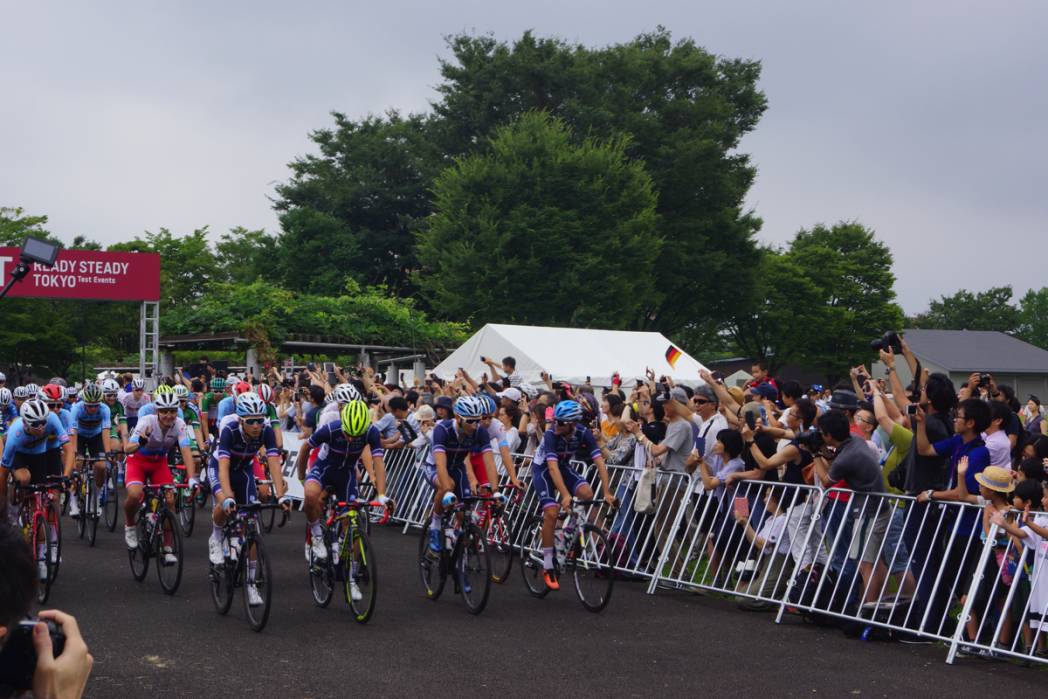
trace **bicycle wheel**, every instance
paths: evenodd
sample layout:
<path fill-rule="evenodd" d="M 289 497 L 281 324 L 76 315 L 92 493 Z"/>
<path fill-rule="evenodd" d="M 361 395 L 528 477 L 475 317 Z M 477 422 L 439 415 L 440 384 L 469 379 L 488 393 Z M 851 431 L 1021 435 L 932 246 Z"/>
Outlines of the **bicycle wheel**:
<path fill-rule="evenodd" d="M 47 510 L 47 522 L 49 531 L 48 554 L 48 558 L 49 578 L 52 583 L 57 579 L 59 573 L 61 561 L 62 541 L 62 528 L 58 505 L 55 501 L 51 501 Z"/>
<path fill-rule="evenodd" d="M 492 517 L 489 521 L 486 534 L 492 565 L 492 581 L 501 584 L 506 582 L 510 575 L 515 554 L 512 544 L 512 536 L 507 515 L 503 510 L 496 516 Z"/>
<path fill-rule="evenodd" d="M 177 591 L 181 581 L 183 566 L 183 548 L 180 527 L 176 519 L 170 511 L 163 509 L 158 513 L 157 530 L 156 538 L 160 540 L 161 544 L 156 557 L 156 565 L 159 582 L 165 594 L 172 595 Z M 173 561 L 167 561 L 169 554 L 175 557 Z"/>
<path fill-rule="evenodd" d="M 419 542 L 418 559 L 421 579 L 427 598 L 435 601 L 440 597 L 445 585 L 447 575 L 443 549 L 440 553 L 431 551 L 429 544 L 429 525 L 424 523 Z"/>
<path fill-rule="evenodd" d="M 196 509 L 193 495 L 191 491 L 180 489 L 176 495 L 176 504 L 178 512 L 178 518 L 182 531 L 187 538 L 191 537 L 194 529 L 195 521 Z"/>
<path fill-rule="evenodd" d="M 209 564 L 209 587 L 212 600 L 217 612 L 221 615 L 227 614 L 232 604 L 235 582 L 235 572 L 236 564 L 227 558 L 223 564 L 217 566 Z"/>
<path fill-rule="evenodd" d="M 520 561 L 521 573 L 528 591 L 533 597 L 542 598 L 549 594 L 549 589 L 546 585 L 544 579 L 541 532 L 543 518 L 540 514 L 524 521 L 524 536 L 521 541 L 520 554 Z"/>
<path fill-rule="evenodd" d="M 86 531 L 89 545 L 93 547 L 96 543 L 98 523 L 100 515 L 98 505 L 98 489 L 96 485 L 92 474 L 87 490 L 87 506 L 83 511 L 87 514 Z"/>
<path fill-rule="evenodd" d="M 116 479 L 115 467 L 107 473 L 105 484 L 103 490 L 103 511 L 107 529 L 111 532 L 115 531 L 120 507 Z"/>
<path fill-rule="evenodd" d="M 307 524 L 306 550 L 309 561 L 308 566 L 312 593 L 315 605 L 323 608 L 328 606 L 333 596 L 335 585 L 335 577 L 334 568 L 331 562 L 331 555 L 332 547 L 328 545 L 328 556 L 322 560 L 316 559 L 313 553 L 309 531 Z M 326 544 L 329 540 L 329 534 L 327 528 L 322 525 L 323 536 Z"/>
<path fill-rule="evenodd" d="M 262 630 L 266 625 L 270 611 L 272 598 L 272 579 L 270 562 L 266 554 L 262 537 L 253 536 L 248 539 L 253 544 L 255 551 L 255 564 L 254 581 L 251 580 L 249 553 L 250 546 L 245 546 L 241 565 L 243 569 L 244 593 L 244 604 L 245 612 L 252 629 L 257 632 Z M 252 584 L 262 600 L 253 607 L 248 592 L 248 588 Z"/>
<path fill-rule="evenodd" d="M 578 597 L 586 609 L 592 612 L 600 612 L 608 605 L 613 588 L 614 576 L 609 563 L 609 549 L 606 536 L 602 530 L 593 525 L 585 524 L 575 538 L 565 560 L 565 571 L 571 574 Z"/>
<path fill-rule="evenodd" d="M 147 574 L 153 545 L 150 528 L 144 513 L 140 513 L 136 520 L 136 528 L 138 539 L 138 546 L 132 549 L 128 549 L 129 560 L 133 577 L 138 582 L 143 581 Z"/>
<path fill-rule="evenodd" d="M 87 484 L 88 479 L 84 477 L 80 477 L 75 487 L 76 496 L 80 507 L 80 514 L 74 518 L 76 522 L 76 527 L 79 538 L 83 539 L 86 531 L 88 487 Z"/>
<path fill-rule="evenodd" d="M 471 614 L 480 614 L 485 607 L 489 597 L 492 580 L 491 558 L 484 533 L 475 525 L 470 523 L 465 525 L 463 533 L 457 543 L 455 560 L 460 592 Z"/>
<path fill-rule="evenodd" d="M 345 598 L 354 614 L 355 621 L 362 624 L 367 623 L 374 613 L 377 590 L 377 572 L 374 554 L 368 537 L 365 531 L 354 527 L 352 531 L 351 540 L 342 559 Z M 351 583 L 355 583 L 361 599 L 354 601 L 351 592 Z"/>
<path fill-rule="evenodd" d="M 49 528 L 45 517 L 39 513 L 33 515 L 31 528 L 33 539 L 32 543 L 38 576 L 37 595 L 38 604 L 44 604 L 48 600 L 53 579 L 49 552 Z"/>

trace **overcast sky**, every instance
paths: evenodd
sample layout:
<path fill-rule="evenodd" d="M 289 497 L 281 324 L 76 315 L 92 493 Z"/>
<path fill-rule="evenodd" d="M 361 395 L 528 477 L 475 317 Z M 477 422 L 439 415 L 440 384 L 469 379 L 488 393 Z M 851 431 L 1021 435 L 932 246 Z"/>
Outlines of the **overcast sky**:
<path fill-rule="evenodd" d="M 1044 286 L 1048 237 L 1048 7 L 1042 0 L 981 2 L 950 0 L 862 3 L 820 2 L 571 1 L 311 2 L 11 2 L 4 2 L 0 63 L 0 204 L 50 216 L 50 230 L 67 241 L 79 233 L 109 244 L 161 226 L 182 233 L 207 224 L 218 233 L 234 226 L 277 228 L 269 200 L 275 183 L 288 178 L 287 161 L 310 150 L 309 130 L 329 125 L 332 109 L 355 117 L 395 107 L 404 111 L 426 110 L 438 81 L 437 56 L 447 55 L 443 35 L 466 30 L 513 40 L 526 29 L 592 45 L 623 42 L 662 23 L 677 37 L 689 36 L 718 55 L 761 59 L 769 109 L 753 134 L 741 143 L 760 171 L 747 203 L 764 219 L 762 242 L 784 243 L 802 226 L 853 218 L 872 228 L 894 250 L 898 297 L 907 313 L 922 310 L 933 296 L 1009 283 L 1020 293 Z"/>

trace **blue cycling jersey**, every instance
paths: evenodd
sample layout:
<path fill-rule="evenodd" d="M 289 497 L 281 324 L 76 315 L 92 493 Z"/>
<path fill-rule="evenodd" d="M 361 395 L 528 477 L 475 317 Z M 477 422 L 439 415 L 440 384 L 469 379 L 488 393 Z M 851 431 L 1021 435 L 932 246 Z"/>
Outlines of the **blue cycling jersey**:
<path fill-rule="evenodd" d="M 235 414 L 235 397 L 231 396 L 227 396 L 220 401 L 217 407 L 217 412 L 216 421 L 221 422 L 223 418 L 229 415 Z"/>
<path fill-rule="evenodd" d="M 577 425 L 568 437 L 557 435 L 554 428 L 547 430 L 534 455 L 533 465 L 535 469 L 545 469 L 550 461 L 564 466 L 582 450 L 589 453 L 591 460 L 602 455 L 595 439 L 589 429 L 581 425 Z"/>
<path fill-rule="evenodd" d="M 56 413 L 52 410 L 52 414 L 56 414 L 59 418 L 67 436 L 73 423 L 71 412 L 63 408 Z M 48 437 L 47 442 L 47 450 L 52 450 L 60 448 L 64 442 L 60 442 L 54 435 Z"/>
<path fill-rule="evenodd" d="M 280 453 L 276 446 L 275 432 L 270 425 L 265 424 L 258 437 L 251 438 L 246 435 L 238 420 L 234 419 L 227 419 L 221 424 L 218 445 L 215 452 L 210 461 L 210 465 L 217 470 L 218 466 L 218 459 L 228 457 L 231 471 L 247 470 L 251 471 L 253 459 L 260 449 L 264 448 L 267 457 L 275 456 L 279 457 Z"/>
<path fill-rule="evenodd" d="M 40 436 L 34 436 L 25 429 L 21 418 L 17 419 L 12 425 L 6 438 L 0 466 L 9 469 L 17 453 L 32 454 L 44 453 L 49 447 L 49 440 L 54 440 L 59 447 L 69 442 L 67 431 L 58 414 L 52 412 L 48 414 L 44 431 Z"/>
<path fill-rule="evenodd" d="M 157 414 L 154 402 L 149 402 L 139 408 L 138 413 L 139 418 L 149 415 Z M 177 417 L 185 422 L 185 414 L 180 406 L 177 410 Z"/>
<path fill-rule="evenodd" d="M 109 407 L 103 403 L 93 406 L 95 410 L 91 413 L 84 402 L 77 402 L 71 412 L 71 431 L 75 431 L 80 437 L 93 437 L 99 435 L 102 431 L 111 427 L 111 415 Z"/>
<path fill-rule="evenodd" d="M 463 465 L 468 454 L 491 452 L 491 439 L 487 430 L 479 425 L 472 436 L 460 431 L 454 419 L 446 419 L 438 422 L 433 429 L 432 438 L 433 445 L 426 462 L 429 466 L 435 466 L 434 454 L 439 453 L 445 453 L 447 468 L 451 469 Z"/>
<path fill-rule="evenodd" d="M 358 461 L 365 447 L 369 446 L 372 457 L 381 457 L 385 454 L 381 444 L 380 431 L 372 424 L 366 433 L 359 437 L 347 437 L 342 429 L 340 420 L 335 420 L 323 425 L 313 432 L 308 440 L 309 447 L 322 449 L 313 467 L 323 469 L 330 468 L 338 470 L 353 467 Z"/>

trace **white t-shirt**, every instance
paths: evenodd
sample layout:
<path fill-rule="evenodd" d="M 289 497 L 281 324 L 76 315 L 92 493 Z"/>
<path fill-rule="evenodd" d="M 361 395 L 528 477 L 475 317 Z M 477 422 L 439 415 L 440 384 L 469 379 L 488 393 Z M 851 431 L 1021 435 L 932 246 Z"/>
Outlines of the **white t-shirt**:
<path fill-rule="evenodd" d="M 783 513 L 772 517 L 766 518 L 756 536 L 766 542 L 765 554 L 787 554 L 790 549 L 790 539 L 787 526 L 788 520 L 787 514 Z"/>
<path fill-rule="evenodd" d="M 1002 428 L 989 435 L 984 433 L 983 438 L 987 449 L 990 455 L 990 461 L 989 465 L 1007 468 L 1011 469 L 1011 444 L 1006 432 Z"/>
<path fill-rule="evenodd" d="M 726 419 L 719 411 L 707 420 L 703 420 L 696 412 L 691 418 L 699 430 L 698 435 L 704 438 L 704 451 L 703 455 L 708 461 L 716 442 L 716 436 L 721 430 L 730 429 Z M 692 492 L 697 493 L 704 492 L 701 478 L 697 468 L 693 475 Z"/>

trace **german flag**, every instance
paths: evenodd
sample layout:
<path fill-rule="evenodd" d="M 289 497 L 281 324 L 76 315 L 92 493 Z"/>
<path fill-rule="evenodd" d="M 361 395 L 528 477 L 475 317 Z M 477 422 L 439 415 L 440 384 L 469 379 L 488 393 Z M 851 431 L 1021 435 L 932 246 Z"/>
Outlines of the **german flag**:
<path fill-rule="evenodd" d="M 676 363 L 682 354 L 680 350 L 675 347 L 671 345 L 665 352 L 665 357 L 670 366 L 674 368 Z"/>

